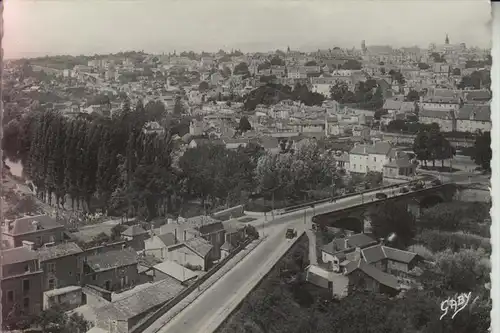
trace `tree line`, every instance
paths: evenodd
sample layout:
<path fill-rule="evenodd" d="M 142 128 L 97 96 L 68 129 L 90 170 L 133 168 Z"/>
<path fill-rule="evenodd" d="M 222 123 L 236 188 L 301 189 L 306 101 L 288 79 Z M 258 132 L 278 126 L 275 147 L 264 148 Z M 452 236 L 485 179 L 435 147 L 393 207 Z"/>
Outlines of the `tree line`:
<path fill-rule="evenodd" d="M 110 119 L 90 117 L 71 119 L 56 112 L 41 111 L 31 112 L 7 123 L 2 145 L 6 157 L 23 165 L 25 176 L 33 183 L 38 199 L 56 207 L 69 207 L 73 209 L 91 211 L 98 208 L 114 216 L 125 214 L 151 219 L 169 214 L 182 213 L 181 208 L 189 201 L 197 200 L 209 210 L 246 202 L 252 194 L 261 194 L 268 197 L 273 194 L 277 200 L 308 198 L 311 191 L 339 184 L 339 176 L 332 157 L 323 153 L 315 141 L 294 150 L 290 142 L 282 145 L 281 154 L 275 155 L 266 153 L 256 141 L 237 149 L 228 149 L 222 144 L 206 143 L 186 150 L 177 146 L 172 138 L 178 129 L 167 125 L 163 133 L 147 133 L 143 129 L 148 116 L 143 105 L 139 103 L 133 110 L 127 103 L 121 112 Z"/>

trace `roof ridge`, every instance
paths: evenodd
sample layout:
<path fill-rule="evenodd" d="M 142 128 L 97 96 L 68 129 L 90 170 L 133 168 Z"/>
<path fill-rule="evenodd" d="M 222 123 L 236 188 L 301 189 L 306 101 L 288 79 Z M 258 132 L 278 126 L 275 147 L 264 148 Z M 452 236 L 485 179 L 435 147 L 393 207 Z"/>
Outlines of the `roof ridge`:
<path fill-rule="evenodd" d="M 384 246 L 381 246 L 381 248 L 385 258 L 387 258 L 388 257 L 385 251 L 385 250 Z"/>

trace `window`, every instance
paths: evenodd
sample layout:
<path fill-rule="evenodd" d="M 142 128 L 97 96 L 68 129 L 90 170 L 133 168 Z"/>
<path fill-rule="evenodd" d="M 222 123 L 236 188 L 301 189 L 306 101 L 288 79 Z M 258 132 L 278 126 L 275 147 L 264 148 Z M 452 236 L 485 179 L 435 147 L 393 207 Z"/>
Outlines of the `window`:
<path fill-rule="evenodd" d="M 376 162 L 376 157 L 375 158 L 374 156 L 373 161 Z"/>
<path fill-rule="evenodd" d="M 42 238 L 43 237 L 40 236 L 36 237 L 36 241 L 38 245 L 41 245 L 42 243 Z"/>
<path fill-rule="evenodd" d="M 56 284 L 55 283 L 55 279 L 49 279 L 48 282 L 48 289 L 51 290 L 55 289 Z"/>
<path fill-rule="evenodd" d="M 111 284 L 111 283 L 109 280 L 105 282 L 105 288 L 106 290 L 110 290 Z"/>
<path fill-rule="evenodd" d="M 30 291 L 30 280 L 25 279 L 24 281 L 23 279 L 23 291 L 26 293 Z"/>
<path fill-rule="evenodd" d="M 47 265 L 47 269 L 49 273 L 55 273 L 56 269 L 56 267 L 55 263 L 48 263 Z"/>
<path fill-rule="evenodd" d="M 92 280 L 95 281 L 96 281 L 96 274 L 93 274 L 92 276 Z"/>
<path fill-rule="evenodd" d="M 24 310 L 29 312 L 30 303 L 30 299 L 27 297 L 26 296 L 23 300 L 23 306 Z"/>
<path fill-rule="evenodd" d="M 7 300 L 9 303 L 13 303 L 14 301 L 14 292 L 13 290 L 9 290 L 7 293 Z"/>

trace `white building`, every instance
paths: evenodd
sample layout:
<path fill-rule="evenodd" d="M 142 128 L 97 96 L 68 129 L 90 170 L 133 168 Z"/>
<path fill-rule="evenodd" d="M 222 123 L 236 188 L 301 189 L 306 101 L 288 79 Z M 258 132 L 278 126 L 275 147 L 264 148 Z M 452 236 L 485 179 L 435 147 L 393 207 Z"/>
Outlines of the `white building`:
<path fill-rule="evenodd" d="M 491 131 L 492 122 L 491 121 L 491 110 L 490 105 L 466 105 L 459 110 L 456 119 L 456 131 L 463 132 L 468 132 L 473 133 L 477 131 Z"/>
<path fill-rule="evenodd" d="M 378 172 L 383 172 L 383 166 L 391 160 L 390 154 L 392 149 L 391 143 L 380 141 L 372 144 L 358 144 L 353 147 L 349 154 L 349 171 L 356 173 L 367 173 L 371 171 Z"/>

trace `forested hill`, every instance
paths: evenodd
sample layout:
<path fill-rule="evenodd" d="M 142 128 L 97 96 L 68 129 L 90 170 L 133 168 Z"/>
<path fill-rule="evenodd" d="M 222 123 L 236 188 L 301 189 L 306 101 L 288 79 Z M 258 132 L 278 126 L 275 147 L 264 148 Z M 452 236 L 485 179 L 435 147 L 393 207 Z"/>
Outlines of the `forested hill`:
<path fill-rule="evenodd" d="M 256 106 L 260 104 L 271 105 L 278 103 L 283 100 L 288 100 L 299 101 L 309 106 L 316 105 L 321 105 L 325 98 L 321 94 L 309 91 L 306 85 L 298 84 L 292 89 L 291 86 L 271 83 L 267 84 L 255 89 L 250 92 L 245 101 L 244 106 L 245 110 L 255 110 Z"/>

